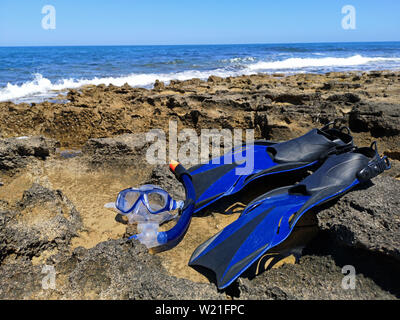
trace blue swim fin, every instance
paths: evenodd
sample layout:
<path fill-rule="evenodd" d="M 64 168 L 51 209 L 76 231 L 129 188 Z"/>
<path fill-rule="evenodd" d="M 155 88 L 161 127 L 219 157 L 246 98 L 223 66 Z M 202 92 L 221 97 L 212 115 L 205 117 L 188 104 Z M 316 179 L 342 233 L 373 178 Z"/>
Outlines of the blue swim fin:
<path fill-rule="evenodd" d="M 197 165 L 187 170 L 191 174 L 196 193 L 195 213 L 223 197 L 237 192 L 256 179 L 269 175 L 292 171 L 301 170 L 317 164 L 323 162 L 329 154 L 341 152 L 347 149 L 351 149 L 353 145 L 353 140 L 347 127 L 337 128 L 331 127 L 332 122 L 320 129 L 314 129 L 302 136 L 282 143 L 276 143 L 265 141 L 255 141 L 254 143 L 237 147 L 219 158 L 214 158 L 205 164 Z"/>
<path fill-rule="evenodd" d="M 189 266 L 200 266 L 212 270 L 215 274 L 218 288 L 225 288 L 237 278 L 248 268 L 268 251 L 287 239 L 301 216 L 312 208 L 328 201 L 343 194 L 351 189 L 390 168 L 389 160 L 385 157 L 381 158 L 378 153 L 375 142 L 369 148 L 357 148 L 349 152 L 336 155 L 330 155 L 320 168 L 296 185 L 275 189 L 253 200 L 244 210 L 239 218 L 197 248 L 192 255 L 189 262 Z"/>

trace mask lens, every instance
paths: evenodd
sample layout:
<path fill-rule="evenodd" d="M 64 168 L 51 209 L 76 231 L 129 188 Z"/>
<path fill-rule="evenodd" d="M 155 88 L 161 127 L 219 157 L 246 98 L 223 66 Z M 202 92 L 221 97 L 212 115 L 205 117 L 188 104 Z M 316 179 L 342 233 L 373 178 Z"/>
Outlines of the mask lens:
<path fill-rule="evenodd" d="M 147 194 L 149 206 L 149 209 L 154 212 L 161 210 L 165 208 L 167 203 L 167 199 L 166 199 L 165 195 L 157 192 L 154 192 Z"/>
<path fill-rule="evenodd" d="M 127 191 L 122 191 L 119 195 L 117 199 L 116 208 L 123 212 L 125 212 L 130 211 L 138 199 L 140 195 L 141 194 L 137 191 L 131 190 L 125 190 Z"/>

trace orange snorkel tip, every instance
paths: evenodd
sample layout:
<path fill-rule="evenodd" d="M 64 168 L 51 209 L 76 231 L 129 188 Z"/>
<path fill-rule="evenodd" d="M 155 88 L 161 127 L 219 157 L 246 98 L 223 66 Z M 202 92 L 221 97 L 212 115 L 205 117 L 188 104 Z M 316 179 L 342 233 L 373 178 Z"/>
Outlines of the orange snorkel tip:
<path fill-rule="evenodd" d="M 180 164 L 180 163 L 174 160 L 171 160 L 171 161 L 169 165 L 171 171 L 174 172 L 175 172 L 176 167 Z"/>

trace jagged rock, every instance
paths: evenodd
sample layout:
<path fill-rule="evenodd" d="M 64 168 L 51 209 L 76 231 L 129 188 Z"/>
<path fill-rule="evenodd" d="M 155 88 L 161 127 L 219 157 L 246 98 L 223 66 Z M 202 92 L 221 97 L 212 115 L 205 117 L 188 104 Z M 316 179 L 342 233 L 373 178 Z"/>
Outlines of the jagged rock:
<path fill-rule="evenodd" d="M 185 99 L 185 98 L 178 96 L 171 96 L 173 97 L 169 97 L 168 102 L 167 100 L 166 106 L 171 109 L 178 107 L 188 108 L 188 105 L 186 100 Z"/>
<path fill-rule="evenodd" d="M 39 292 L 44 292 L 42 285 L 42 281 L 45 275 L 41 273 L 42 269 L 42 266 L 33 266 L 31 261 L 26 259 L 19 259 L 13 263 L 7 264 L 0 264 L 0 299 L 5 300 L 36 299 L 35 295 Z"/>
<path fill-rule="evenodd" d="M 78 296 L 84 297 L 87 292 L 95 292 L 99 298 L 118 299 L 118 298 L 139 299 L 219 299 L 224 297 L 216 291 L 214 286 L 205 284 L 196 284 L 190 281 L 176 278 L 167 274 L 166 270 L 161 266 L 161 262 L 158 256 L 149 254 L 146 248 L 136 242 L 132 242 L 128 243 L 124 240 L 114 240 L 102 243 L 91 249 L 86 251 L 84 255 L 80 257 L 75 269 L 70 273 L 69 278 L 72 291 L 78 293 Z"/>
<path fill-rule="evenodd" d="M 121 239 L 104 242 L 90 249 L 79 247 L 75 249 L 72 255 L 55 255 L 46 260 L 46 264 L 54 267 L 56 274 L 55 289 L 44 290 L 42 286 L 42 280 L 45 275 L 41 273 L 43 265 L 33 266 L 30 261 L 24 260 L 17 263 L 1 265 L 0 270 L 1 279 L 0 298 L 5 299 L 38 299 L 59 298 L 68 299 L 224 299 L 225 295 L 217 292 L 214 286 L 209 284 L 199 284 L 183 279 L 179 279 L 167 274 L 166 270 L 162 266 L 159 257 L 148 253 L 147 249 L 142 245 Z"/>
<path fill-rule="evenodd" d="M 349 114 L 349 121 L 350 129 L 356 132 L 370 132 L 372 136 L 377 137 L 398 135 L 400 132 L 400 104 L 376 103 L 361 103 L 353 107 L 353 108 Z"/>
<path fill-rule="evenodd" d="M 270 128 L 268 125 L 268 116 L 267 112 L 263 112 L 261 113 L 256 113 L 254 117 L 254 125 L 256 128 L 258 127 L 261 133 L 261 137 L 267 139 L 269 135 L 271 129 Z"/>
<path fill-rule="evenodd" d="M 207 81 L 208 82 L 219 82 L 223 80 L 223 78 L 217 76 L 213 76 L 213 75 L 209 77 Z"/>
<path fill-rule="evenodd" d="M 318 100 L 320 98 L 320 94 L 319 93 L 311 94 L 300 94 L 282 93 L 284 94 L 280 94 L 272 99 L 276 102 L 284 102 L 296 105 L 302 105 L 307 102 L 310 102 Z"/>
<path fill-rule="evenodd" d="M 75 89 L 71 89 L 67 94 L 67 99 L 72 102 L 73 102 L 77 101 L 80 96 L 81 96 L 80 92 L 79 92 Z"/>
<path fill-rule="evenodd" d="M 145 156 L 146 150 L 150 143 L 146 141 L 146 135 L 144 134 L 126 134 L 109 138 L 97 138 L 89 139 L 83 148 L 82 151 L 89 161 L 94 164 L 110 164 L 116 166 L 120 166 L 121 164 L 128 165 L 127 161 L 128 159 L 133 160 Z"/>
<path fill-rule="evenodd" d="M 342 89 L 356 89 L 361 87 L 362 86 L 358 83 L 347 83 L 335 81 L 331 81 L 324 83 L 320 90 L 325 90 Z"/>
<path fill-rule="evenodd" d="M 381 253 L 400 260 L 400 201 L 398 194 L 400 187 L 400 181 L 386 176 L 379 176 L 373 179 L 373 185 L 365 189 L 359 190 L 355 190 L 342 197 L 335 205 L 318 213 L 318 224 L 322 230 L 327 230 L 342 244 L 347 246 L 365 249 L 369 251 Z"/>
<path fill-rule="evenodd" d="M 196 126 L 199 120 L 199 118 L 201 115 L 201 113 L 197 110 L 193 110 L 186 114 L 185 114 L 184 118 L 188 120 L 195 126 Z"/>
<path fill-rule="evenodd" d="M 52 154 L 54 154 L 58 145 L 57 141 L 40 136 L 36 136 L 34 137 L 24 137 L 0 139 L 0 170 L 11 170 L 24 167 L 28 162 L 36 158 L 37 159 L 44 160 Z"/>
<path fill-rule="evenodd" d="M 175 199 L 185 199 L 185 194 L 184 189 L 181 183 L 179 182 L 171 171 L 166 168 L 168 167 L 164 165 L 160 165 L 154 167 L 145 182 L 147 184 L 153 184 L 159 186 L 169 192 L 171 196 Z"/>
<path fill-rule="evenodd" d="M 156 80 L 154 84 L 154 89 L 157 90 L 164 90 L 165 88 L 165 86 L 163 82 L 158 80 Z"/>
<path fill-rule="evenodd" d="M 158 256 L 150 254 L 144 246 L 135 242 L 130 242 L 122 239 L 103 242 L 90 249 L 79 247 L 75 249 L 71 256 L 55 256 L 48 259 L 46 263 L 54 266 L 57 273 L 56 282 L 56 290 L 51 293 L 51 290 L 45 291 L 37 287 L 33 296 L 45 298 L 51 295 L 56 298 L 73 299 L 224 299 L 225 295 L 218 293 L 213 285 L 207 284 L 199 284 L 183 279 L 179 279 L 168 274 L 162 266 Z M 29 276 L 25 274 L 21 280 L 26 280 Z M 68 279 L 68 281 L 61 281 L 61 279 Z"/>
<path fill-rule="evenodd" d="M 347 103 L 356 103 L 360 101 L 361 100 L 359 96 L 355 94 L 351 93 L 346 93 L 344 94 L 336 94 L 332 95 L 327 98 L 328 101 L 342 102 Z"/>
<path fill-rule="evenodd" d="M 373 281 L 365 277 L 361 274 L 357 274 L 357 280 L 355 289 L 345 290 L 341 286 L 344 275 L 341 269 L 330 256 L 305 256 L 300 259 L 299 263 L 294 265 L 288 264 L 282 266 L 276 269 L 271 269 L 252 279 L 239 278 L 239 282 L 238 289 L 240 293 L 239 299 L 297 299 L 301 300 L 306 299 L 340 299 L 344 300 L 357 299 L 393 299 L 396 297 L 384 291 Z"/>
<path fill-rule="evenodd" d="M 15 206 L 3 205 L 0 211 L 0 262 L 8 256 L 12 254 L 18 257 L 25 257 L 30 258 L 40 255 L 44 250 L 53 249 L 63 250 L 70 242 L 73 237 L 77 235 L 78 230 L 82 227 L 81 217 L 72 202 L 59 190 L 54 191 L 37 184 L 33 184 L 29 190 L 25 191 L 21 200 Z"/>
<path fill-rule="evenodd" d="M 302 105 L 289 105 L 281 106 L 279 111 L 286 121 L 289 120 L 297 123 L 300 125 L 305 125 L 306 122 L 318 123 L 323 124 L 328 123 L 340 117 L 340 115 L 334 105 L 330 103 L 322 102 L 317 102 L 314 106 Z"/>
<path fill-rule="evenodd" d="M 223 108 L 232 108 L 240 110 L 240 109 L 245 110 L 251 110 L 251 103 L 244 98 L 243 95 L 237 94 L 225 94 L 221 95 L 213 96 L 207 99 L 203 102 L 203 105 L 208 108 L 222 107 Z"/>
<path fill-rule="evenodd" d="M 135 153 L 146 145 L 145 134 L 124 134 L 126 135 L 116 136 L 112 138 L 97 138 L 89 139 L 83 149 L 83 152 L 93 155 L 95 154 L 122 155 L 126 155 Z"/>

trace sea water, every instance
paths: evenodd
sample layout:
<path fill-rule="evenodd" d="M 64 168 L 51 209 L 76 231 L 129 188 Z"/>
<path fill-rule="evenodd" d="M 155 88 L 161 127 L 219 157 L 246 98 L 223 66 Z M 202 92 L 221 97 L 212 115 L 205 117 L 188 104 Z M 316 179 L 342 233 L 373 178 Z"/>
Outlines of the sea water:
<path fill-rule="evenodd" d="M 223 77 L 264 73 L 324 73 L 332 71 L 341 71 L 400 70 L 400 42 L 368 43 L 327 43 L 305 44 L 259 44 L 237 45 L 191 45 L 169 46 L 79 46 L 61 47 L 0 47 L 0 101 L 33 102 L 46 100 L 70 88 L 75 88 L 89 84 L 122 85 L 126 83 L 132 86 L 151 88 L 156 79 L 166 82 L 174 79 L 183 80 L 194 78 L 206 79 L 211 75 Z"/>

